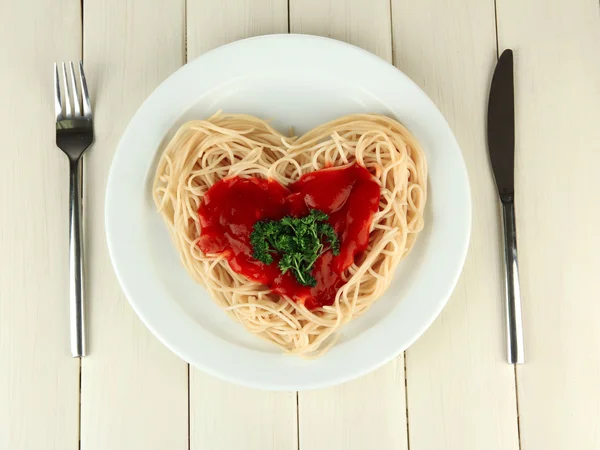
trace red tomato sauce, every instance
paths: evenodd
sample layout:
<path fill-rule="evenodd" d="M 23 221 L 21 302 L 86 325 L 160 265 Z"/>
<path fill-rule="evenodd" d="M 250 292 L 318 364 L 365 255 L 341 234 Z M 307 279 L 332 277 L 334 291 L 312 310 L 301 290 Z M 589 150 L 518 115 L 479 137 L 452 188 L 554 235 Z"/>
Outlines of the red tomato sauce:
<path fill-rule="evenodd" d="M 235 177 L 221 180 L 211 187 L 205 195 L 198 211 L 201 227 L 201 236 L 198 245 L 203 252 L 211 254 L 223 254 L 234 271 L 252 280 L 269 286 L 272 292 L 285 296 L 312 309 L 325 305 L 333 304 L 337 291 L 344 283 L 343 272 L 354 263 L 356 257 L 367 248 L 369 240 L 369 230 L 380 199 L 380 187 L 368 170 L 357 164 L 343 168 L 322 169 L 305 175 L 287 188 L 272 180 Z M 329 215 L 329 222 L 336 232 L 340 241 L 340 253 L 335 257 L 331 250 L 325 252 L 315 262 L 312 273 L 318 282 L 314 288 L 304 286 L 297 282 L 291 270 L 282 275 L 276 261 L 268 265 L 254 259 L 250 238 L 255 222 L 267 219 L 277 220 L 287 215 L 301 217 L 309 213 L 309 209 L 317 209 Z"/>

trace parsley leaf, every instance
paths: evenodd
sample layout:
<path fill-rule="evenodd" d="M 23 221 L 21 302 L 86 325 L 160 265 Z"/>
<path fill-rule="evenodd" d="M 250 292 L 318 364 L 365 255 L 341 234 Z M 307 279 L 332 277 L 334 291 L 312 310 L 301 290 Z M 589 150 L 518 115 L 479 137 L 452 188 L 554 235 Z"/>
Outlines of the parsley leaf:
<path fill-rule="evenodd" d="M 327 221 L 328 215 L 321 211 L 312 208 L 309 214 L 301 218 L 287 216 L 278 221 L 266 220 L 257 222 L 254 226 L 250 238 L 254 258 L 266 264 L 271 264 L 274 260 L 274 255 L 280 255 L 278 267 L 284 274 L 290 269 L 299 283 L 306 286 L 316 287 L 316 280 L 312 275 L 312 268 L 319 256 L 330 248 L 334 255 L 339 255 L 340 245 L 339 239 L 332 226 Z"/>

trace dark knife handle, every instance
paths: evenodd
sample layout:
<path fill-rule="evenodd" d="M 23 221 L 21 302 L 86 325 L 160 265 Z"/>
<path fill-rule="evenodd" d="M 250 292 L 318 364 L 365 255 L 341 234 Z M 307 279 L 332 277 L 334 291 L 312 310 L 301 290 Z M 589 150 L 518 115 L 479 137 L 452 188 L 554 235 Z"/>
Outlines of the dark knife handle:
<path fill-rule="evenodd" d="M 513 196 L 503 199 L 502 203 L 504 234 L 504 254 L 505 266 L 506 296 L 507 353 L 509 363 L 514 364 L 520 364 L 524 363 L 524 351 L 519 280 L 515 214 L 514 201 Z"/>

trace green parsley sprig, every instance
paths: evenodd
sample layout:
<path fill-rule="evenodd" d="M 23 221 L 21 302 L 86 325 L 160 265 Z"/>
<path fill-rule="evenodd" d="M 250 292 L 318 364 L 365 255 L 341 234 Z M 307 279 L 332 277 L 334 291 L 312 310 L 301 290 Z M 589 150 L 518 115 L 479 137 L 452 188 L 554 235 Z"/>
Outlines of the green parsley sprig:
<path fill-rule="evenodd" d="M 300 284 L 312 287 L 316 286 L 316 280 L 312 275 L 312 268 L 319 256 L 330 248 L 334 255 L 338 255 L 340 250 L 340 243 L 334 229 L 327 221 L 328 215 L 321 211 L 312 208 L 307 216 L 300 218 L 287 216 L 278 221 L 270 220 L 259 221 L 254 226 L 250 237 L 254 258 L 266 264 L 271 264 L 274 260 L 274 255 L 280 255 L 278 266 L 282 273 L 292 270 L 295 277 Z"/>

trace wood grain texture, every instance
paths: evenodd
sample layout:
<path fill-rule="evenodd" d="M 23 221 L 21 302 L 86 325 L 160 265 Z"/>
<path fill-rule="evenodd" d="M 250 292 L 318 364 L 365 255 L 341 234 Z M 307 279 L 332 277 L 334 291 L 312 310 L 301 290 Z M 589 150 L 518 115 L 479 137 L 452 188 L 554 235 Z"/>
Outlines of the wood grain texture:
<path fill-rule="evenodd" d="M 518 367 L 519 404 L 521 417 L 522 450 L 600 449 L 600 328 L 597 320 L 600 315 L 600 284 L 597 277 L 600 264 L 600 178 L 598 174 L 600 159 L 600 25 L 599 3 L 594 0 L 521 2 L 512 0 L 497 0 L 499 49 L 513 48 L 515 57 L 516 121 L 516 203 L 525 334 L 526 364 Z"/>
<path fill-rule="evenodd" d="M 299 393 L 299 425 L 301 450 L 321 450 L 408 449 L 407 438 L 405 395 L 404 360 L 401 356 L 380 369 L 365 376 L 332 388 Z"/>
<path fill-rule="evenodd" d="M 290 32 L 297 33 L 318 35 L 336 39 L 347 42 L 365 49 L 391 62 L 392 54 L 391 28 L 390 17 L 390 5 L 388 0 L 349 0 L 290 0 Z"/>
<path fill-rule="evenodd" d="M 84 450 L 174 449 L 183 450 L 188 448 L 187 405 L 188 394 L 187 365 L 166 349 L 150 333 L 136 316 L 122 293 L 110 263 L 104 235 L 104 199 L 107 177 L 117 143 L 132 115 L 152 90 L 183 63 L 184 47 L 184 1 L 163 2 L 159 0 L 86 0 L 84 4 L 84 62 L 93 102 L 96 140 L 86 160 L 86 193 L 87 242 L 90 355 L 83 359 L 82 384 L 81 443 Z"/>
<path fill-rule="evenodd" d="M 272 393 L 235 386 L 207 375 L 190 366 L 190 449 L 195 450 L 227 450 L 231 449 L 264 450 L 297 450 L 297 439 L 296 394 L 283 392 Z M 191 59 L 210 49 L 242 38 L 265 34 L 287 32 L 287 0 L 187 0 L 187 57 Z"/>
<path fill-rule="evenodd" d="M 374 448 L 381 449 L 407 449 L 407 437 L 404 380 L 404 361 L 401 355 L 396 360 L 371 374 L 340 386 L 322 390 L 299 393 L 299 422 L 300 446 L 301 450 L 358 449 Z M 290 27 L 292 32 L 321 35 L 345 41 L 363 48 L 391 61 L 392 47 L 390 23 L 390 9 L 388 0 L 365 1 L 359 0 L 348 1 L 338 0 L 290 0 Z"/>
<path fill-rule="evenodd" d="M 287 14 L 287 0 L 187 0 L 187 50 L 188 60 L 217 47 L 240 39 L 267 34 L 287 33 L 288 29 Z"/>
<path fill-rule="evenodd" d="M 458 139 L 469 170 L 473 199 L 473 235 L 464 273 L 447 308 L 427 333 L 401 357 L 370 375 L 334 388 L 298 394 L 298 418 L 295 393 L 269 393 L 230 385 L 191 368 L 168 351 L 145 328 L 124 299 L 109 262 L 104 235 L 104 191 L 114 149 L 131 116 L 153 88 L 187 60 L 217 46 L 247 36 L 288 32 L 288 0 L 83 0 L 83 57 L 94 105 L 96 142 L 86 156 L 85 197 L 89 356 L 82 361 L 81 394 L 81 450 L 223 449 L 342 450 L 364 449 L 459 450 L 519 450 L 514 369 L 505 362 L 505 351 L 500 217 L 485 144 L 485 119 L 488 90 L 496 55 L 494 0 L 391 0 L 367 0 L 290 0 L 289 25 L 292 32 L 324 35 L 350 42 L 391 60 L 422 87 L 446 116 Z M 517 217 L 527 363 L 517 369 L 521 450 L 600 449 L 600 329 L 596 323 L 599 315 L 600 215 L 598 207 L 600 152 L 600 19 L 598 0 L 496 0 L 500 50 L 511 46 L 515 52 L 517 135 Z M 4 142 L 0 154 L 0 450 L 79 449 L 79 361 L 70 357 L 68 341 L 68 176 L 66 159 L 54 144 L 51 63 L 78 58 L 82 52 L 81 2 L 72 0 L 0 1 L 0 134 Z M 408 392 L 403 382 L 406 361 Z"/>
<path fill-rule="evenodd" d="M 296 392 L 270 392 L 246 388 L 213 378 L 196 369 L 191 368 L 190 388 L 190 416 L 191 420 L 190 449 L 195 450 L 213 449 L 220 450 L 238 449 L 251 450 L 297 450 Z"/>
<path fill-rule="evenodd" d="M 78 59 L 81 51 L 81 31 L 79 1 L 38 2 L 34 8 L 23 2 L 0 2 L 0 134 L 3 138 L 0 153 L 0 450 L 58 449 L 75 450 L 78 446 L 79 361 L 71 357 L 69 347 L 68 238 L 68 163 L 66 157 L 55 145 L 55 130 L 53 108 L 52 66 L 54 61 Z"/>
<path fill-rule="evenodd" d="M 459 142 L 467 165 L 472 191 L 473 214 L 471 244 L 462 276 L 447 307 L 431 328 L 408 350 L 406 355 L 410 446 L 411 450 L 447 449 L 466 450 L 518 450 L 515 387 L 513 367 L 505 362 L 505 351 L 500 217 L 497 197 L 489 163 L 485 138 L 485 122 L 489 84 L 496 57 L 493 1 L 465 0 L 460 2 L 428 0 L 416 3 L 408 0 L 392 0 L 394 55 L 397 66 L 422 87 L 445 115 Z"/>

